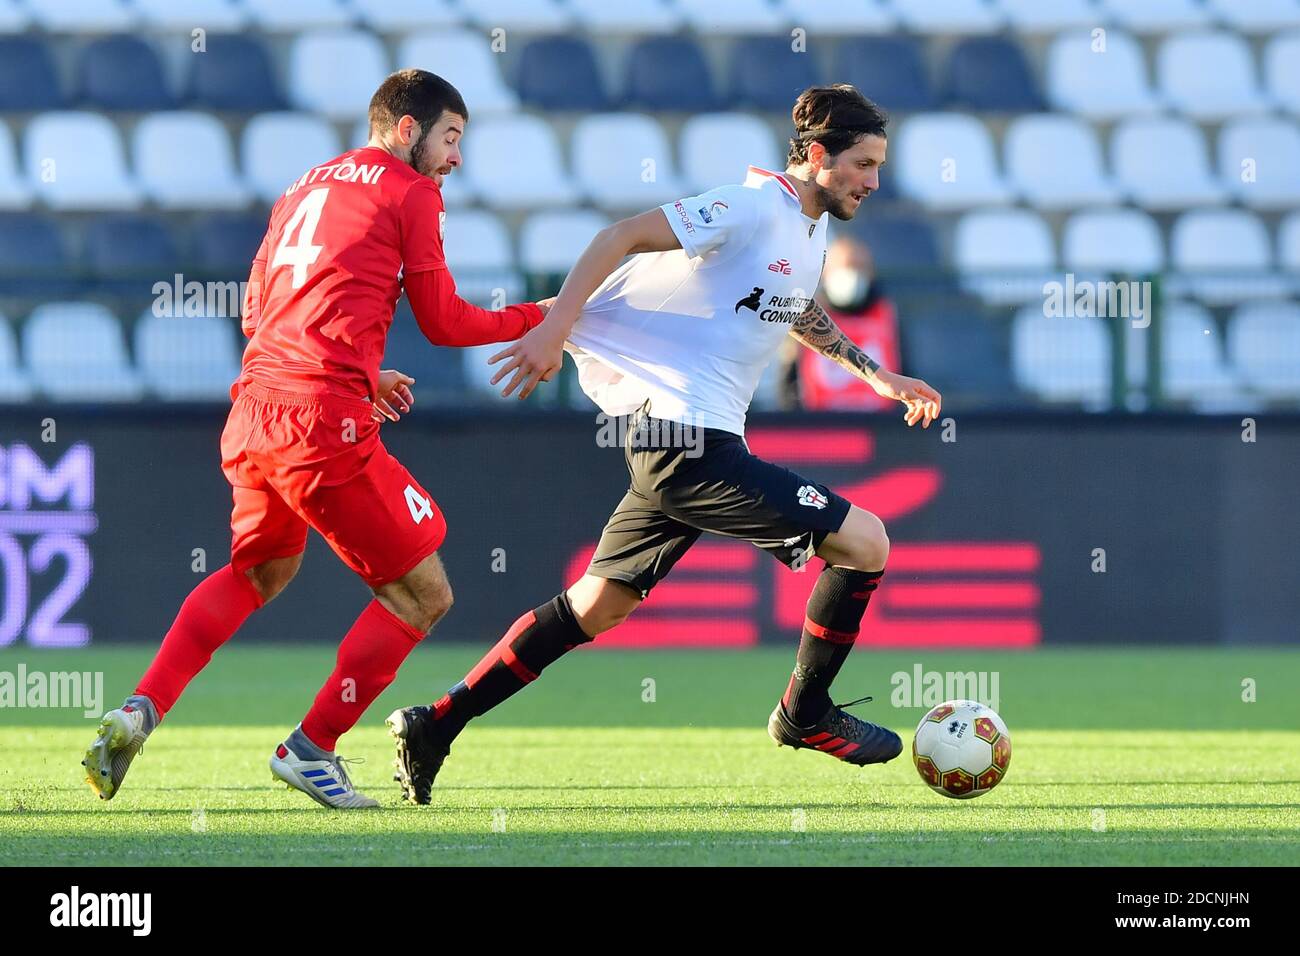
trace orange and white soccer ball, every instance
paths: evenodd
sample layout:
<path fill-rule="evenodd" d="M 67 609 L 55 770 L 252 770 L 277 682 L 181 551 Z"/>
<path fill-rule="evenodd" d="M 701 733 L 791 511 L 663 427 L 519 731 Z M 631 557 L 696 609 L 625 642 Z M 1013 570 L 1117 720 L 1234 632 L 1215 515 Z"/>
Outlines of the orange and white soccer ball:
<path fill-rule="evenodd" d="M 936 792 L 952 798 L 967 799 L 989 792 L 1006 776 L 1011 756 L 1011 740 L 1005 723 L 993 709 L 970 700 L 952 700 L 939 705 L 924 716 L 917 727 L 912 746 L 913 761 L 921 777 Z"/>

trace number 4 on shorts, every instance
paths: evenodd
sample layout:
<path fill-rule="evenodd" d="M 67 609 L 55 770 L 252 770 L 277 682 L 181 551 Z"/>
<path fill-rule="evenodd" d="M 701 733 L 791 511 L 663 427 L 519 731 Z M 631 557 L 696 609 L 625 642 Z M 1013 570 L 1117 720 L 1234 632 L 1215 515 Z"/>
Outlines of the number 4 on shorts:
<path fill-rule="evenodd" d="M 404 496 L 413 520 L 418 525 L 424 518 L 433 518 L 434 514 L 430 500 L 419 493 L 413 486 L 408 484 L 405 489 Z"/>

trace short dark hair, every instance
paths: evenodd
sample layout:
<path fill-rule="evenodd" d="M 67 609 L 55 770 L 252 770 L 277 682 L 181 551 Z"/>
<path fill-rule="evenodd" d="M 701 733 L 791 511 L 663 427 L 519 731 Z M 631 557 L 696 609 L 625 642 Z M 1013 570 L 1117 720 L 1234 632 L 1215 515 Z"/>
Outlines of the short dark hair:
<path fill-rule="evenodd" d="M 425 135 L 446 109 L 468 121 L 469 115 L 463 97 L 452 84 L 431 72 L 419 69 L 404 69 L 391 74 L 381 84 L 370 101 L 368 113 L 370 135 L 386 133 L 405 115 L 411 115 L 420 125 Z"/>
<path fill-rule="evenodd" d="M 790 139 L 788 162 L 792 165 L 807 162 L 809 143 L 820 142 L 832 157 L 853 146 L 860 138 L 871 135 L 885 137 L 888 118 L 886 112 L 850 84 L 815 86 L 802 91 L 791 112 L 796 134 Z"/>

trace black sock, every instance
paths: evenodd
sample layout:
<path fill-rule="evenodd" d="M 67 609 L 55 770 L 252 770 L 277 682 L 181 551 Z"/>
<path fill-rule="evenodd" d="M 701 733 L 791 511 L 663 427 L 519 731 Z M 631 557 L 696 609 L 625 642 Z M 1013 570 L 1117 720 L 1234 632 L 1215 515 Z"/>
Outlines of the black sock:
<path fill-rule="evenodd" d="M 856 640 L 867 605 L 883 574 L 883 570 L 868 572 L 827 565 L 820 574 L 807 604 L 806 617 L 797 655 L 797 662 L 783 701 L 788 716 L 801 727 L 817 723 L 831 704 L 829 688 Z"/>
<path fill-rule="evenodd" d="M 433 705 L 439 721 L 447 720 L 453 737 L 474 717 L 482 715 L 514 694 L 536 678 L 544 668 L 575 647 L 594 639 L 582 632 L 566 592 L 562 593 L 551 601 L 520 616 L 500 640 L 478 663 L 466 677 Z"/>

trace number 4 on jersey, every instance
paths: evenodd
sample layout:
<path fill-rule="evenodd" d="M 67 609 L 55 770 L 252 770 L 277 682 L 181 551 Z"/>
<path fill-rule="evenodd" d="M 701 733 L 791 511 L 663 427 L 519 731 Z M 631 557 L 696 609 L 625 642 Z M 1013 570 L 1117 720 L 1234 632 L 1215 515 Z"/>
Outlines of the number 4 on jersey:
<path fill-rule="evenodd" d="M 405 499 L 413 520 L 417 525 L 425 518 L 433 518 L 434 514 L 430 500 L 421 495 L 413 486 L 408 484 L 404 490 Z"/>
<path fill-rule="evenodd" d="M 272 269 L 284 266 L 292 266 L 293 270 L 291 283 L 293 288 L 301 288 L 306 280 L 308 267 L 314 264 L 323 247 L 312 243 L 329 190 L 327 186 L 310 191 L 299 204 L 286 225 L 281 242 L 277 247 L 271 265 Z M 297 242 L 291 245 L 290 241 L 294 234 L 297 229 Z"/>

